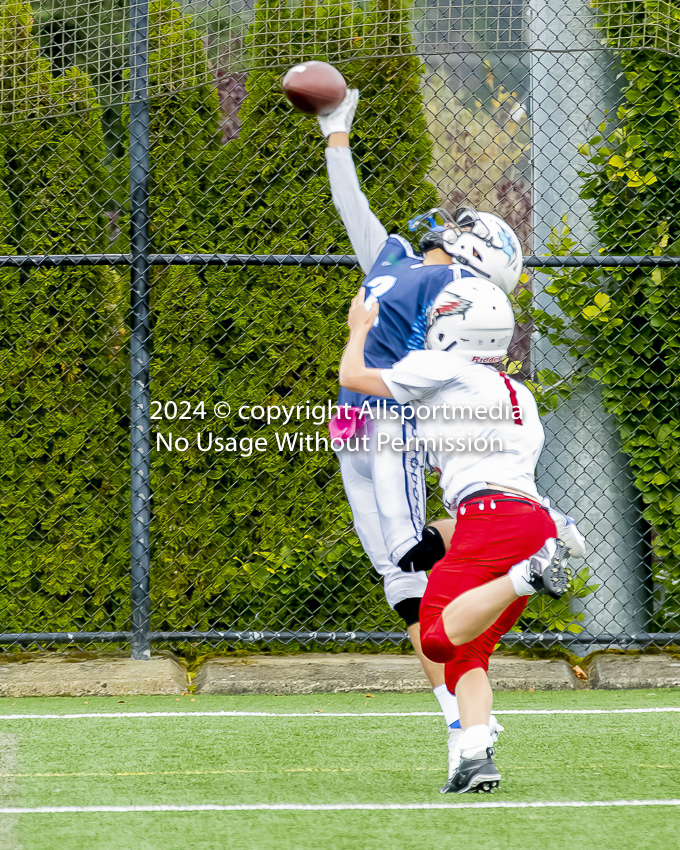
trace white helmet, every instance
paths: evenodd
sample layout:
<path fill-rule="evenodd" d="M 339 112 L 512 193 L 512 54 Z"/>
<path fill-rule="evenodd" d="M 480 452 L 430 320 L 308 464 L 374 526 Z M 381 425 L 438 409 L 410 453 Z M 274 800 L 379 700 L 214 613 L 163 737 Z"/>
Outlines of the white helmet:
<path fill-rule="evenodd" d="M 522 250 L 516 234 L 504 221 L 491 213 L 481 212 L 469 207 L 461 207 L 451 215 L 446 210 L 435 208 L 409 221 L 409 229 L 416 230 L 424 227 L 429 231 L 421 241 L 421 247 L 440 247 L 453 257 L 455 261 L 468 267 L 476 273 L 500 287 L 506 294 L 510 294 L 518 284 L 522 269 Z M 437 217 L 444 223 L 438 224 Z"/>
<path fill-rule="evenodd" d="M 465 278 L 449 284 L 441 291 L 428 310 L 425 348 L 431 350 L 454 351 L 472 362 L 494 364 L 501 362 L 505 356 L 513 334 L 515 323 L 513 311 L 507 296 L 495 285 L 483 279 Z"/>

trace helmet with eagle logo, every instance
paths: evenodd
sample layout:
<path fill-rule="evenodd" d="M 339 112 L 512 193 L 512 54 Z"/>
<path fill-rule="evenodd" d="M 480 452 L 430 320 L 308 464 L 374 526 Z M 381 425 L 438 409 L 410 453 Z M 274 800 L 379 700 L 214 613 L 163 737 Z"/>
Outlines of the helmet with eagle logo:
<path fill-rule="evenodd" d="M 427 313 L 426 350 L 453 351 L 473 362 L 493 364 L 500 363 L 505 356 L 514 330 L 515 321 L 513 311 L 507 296 L 496 285 L 481 279 L 463 278 L 447 285 L 430 306 Z"/>

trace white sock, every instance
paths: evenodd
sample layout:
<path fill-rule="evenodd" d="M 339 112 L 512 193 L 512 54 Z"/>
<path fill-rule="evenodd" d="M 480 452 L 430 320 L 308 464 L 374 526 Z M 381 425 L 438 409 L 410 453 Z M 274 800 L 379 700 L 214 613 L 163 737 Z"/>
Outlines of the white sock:
<path fill-rule="evenodd" d="M 447 744 L 448 752 L 448 777 L 451 778 L 459 766 L 460 760 L 460 741 L 463 734 L 463 730 L 459 728 L 449 728 Z"/>
<path fill-rule="evenodd" d="M 434 688 L 433 692 L 439 703 L 447 725 L 449 728 L 454 724 L 459 721 L 460 717 L 457 700 L 455 696 L 449 692 L 445 684 L 441 684 Z"/>
<path fill-rule="evenodd" d="M 519 596 L 527 596 L 532 594 L 536 591 L 529 583 L 526 577 L 529 561 L 528 559 L 513 566 L 510 570 L 508 574 L 511 580 L 515 593 Z"/>
<path fill-rule="evenodd" d="M 493 747 L 489 726 L 482 724 L 469 727 L 463 732 L 460 742 L 461 757 L 465 758 L 471 758 L 483 751 L 485 754 L 488 747 Z"/>

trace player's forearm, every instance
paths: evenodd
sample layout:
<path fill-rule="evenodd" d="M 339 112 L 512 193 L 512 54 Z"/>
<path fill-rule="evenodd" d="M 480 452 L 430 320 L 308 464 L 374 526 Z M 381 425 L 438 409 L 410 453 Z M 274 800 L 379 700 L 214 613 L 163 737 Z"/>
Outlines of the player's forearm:
<path fill-rule="evenodd" d="M 381 377 L 381 370 L 376 368 L 369 368 L 365 366 L 364 349 L 366 334 L 352 333 L 342 357 L 339 372 L 339 381 L 341 386 L 352 391 L 364 394 L 390 398 L 391 394 Z"/>
<path fill-rule="evenodd" d="M 349 147 L 340 143 L 344 142 L 343 134 L 333 133 L 330 138 L 334 142 L 326 150 L 326 160 L 333 202 L 341 217 L 354 251 L 364 272 L 369 272 L 388 238 L 387 231 L 370 209 L 367 198 L 361 190 Z"/>

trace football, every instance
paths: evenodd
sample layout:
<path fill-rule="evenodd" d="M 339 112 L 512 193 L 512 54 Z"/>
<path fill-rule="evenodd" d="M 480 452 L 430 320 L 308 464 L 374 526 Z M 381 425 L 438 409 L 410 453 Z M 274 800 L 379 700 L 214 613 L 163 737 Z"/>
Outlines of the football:
<path fill-rule="evenodd" d="M 298 110 L 308 114 L 321 115 L 327 115 L 340 105 L 346 94 L 346 84 L 342 74 L 329 64 L 321 61 L 309 61 L 290 68 L 282 80 L 282 87 L 285 95 L 292 105 Z"/>

